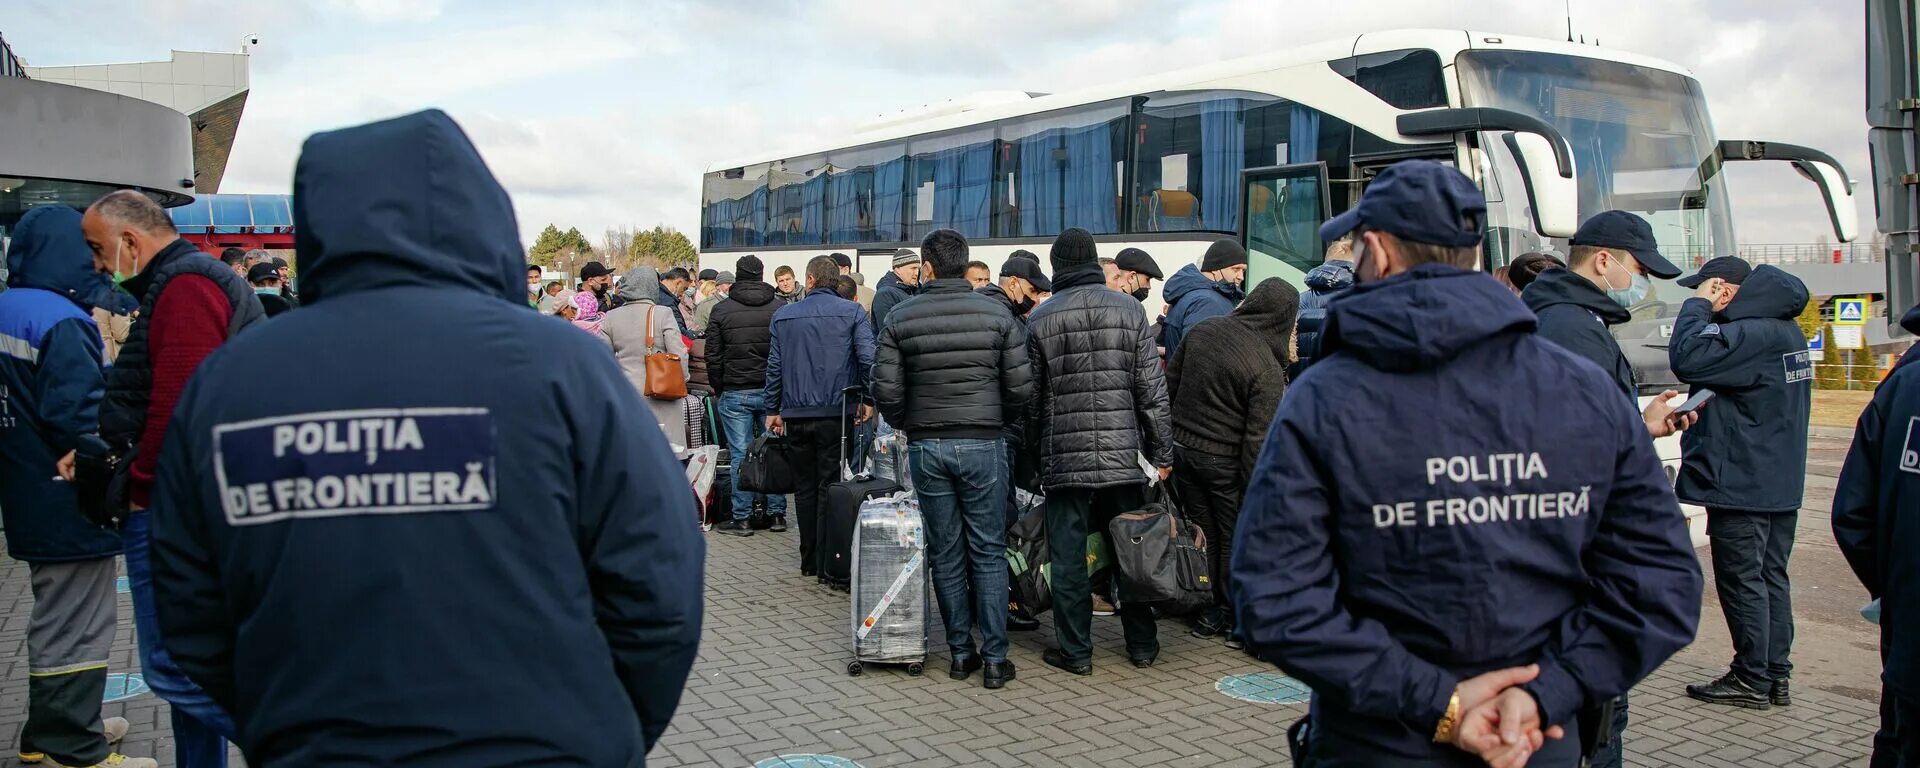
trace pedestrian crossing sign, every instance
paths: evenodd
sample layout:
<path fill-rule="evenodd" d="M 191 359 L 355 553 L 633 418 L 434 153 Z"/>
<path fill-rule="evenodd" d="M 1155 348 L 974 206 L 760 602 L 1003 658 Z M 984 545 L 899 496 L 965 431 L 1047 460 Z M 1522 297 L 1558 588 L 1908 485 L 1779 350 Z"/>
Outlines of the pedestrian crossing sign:
<path fill-rule="evenodd" d="M 1870 299 L 1866 297 L 1856 298 L 1835 298 L 1835 305 L 1834 324 L 1860 326 L 1865 325 L 1869 313 L 1868 303 Z"/>

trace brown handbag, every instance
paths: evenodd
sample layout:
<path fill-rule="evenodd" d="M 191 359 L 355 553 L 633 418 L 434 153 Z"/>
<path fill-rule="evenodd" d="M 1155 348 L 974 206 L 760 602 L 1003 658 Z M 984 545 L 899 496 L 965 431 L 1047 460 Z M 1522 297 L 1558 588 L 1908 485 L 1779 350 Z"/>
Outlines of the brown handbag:
<path fill-rule="evenodd" d="M 650 352 L 644 357 L 645 371 L 643 394 L 650 398 L 664 400 L 678 400 L 688 396 L 687 383 L 679 355 L 664 351 Z M 647 308 L 646 328 L 648 349 L 653 349 L 655 339 L 652 329 L 655 306 Z"/>

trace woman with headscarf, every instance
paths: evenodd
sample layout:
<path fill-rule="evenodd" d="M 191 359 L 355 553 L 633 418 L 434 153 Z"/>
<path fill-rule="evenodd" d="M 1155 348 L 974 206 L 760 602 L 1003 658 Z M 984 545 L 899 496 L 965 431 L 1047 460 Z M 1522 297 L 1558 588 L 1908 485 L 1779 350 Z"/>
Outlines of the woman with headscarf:
<path fill-rule="evenodd" d="M 642 396 L 671 443 L 677 446 L 686 446 L 688 442 L 685 399 L 663 400 L 645 396 L 646 356 L 663 351 L 678 356 L 683 383 L 690 378 L 688 345 L 670 307 L 662 306 L 658 274 L 653 267 L 635 267 L 620 286 L 619 294 L 625 303 L 606 314 L 599 328 L 600 336 L 608 342 L 628 380 Z"/>
<path fill-rule="evenodd" d="M 591 333 L 598 333 L 603 321 L 603 315 L 600 309 L 598 301 L 591 291 L 583 291 L 574 294 L 568 303 L 576 310 L 576 314 L 570 318 L 575 326 Z"/>
<path fill-rule="evenodd" d="M 1215 603 L 1200 616 L 1191 635 L 1203 638 L 1225 633 L 1229 648 L 1241 649 L 1226 589 L 1241 501 L 1270 424 L 1284 393 L 1299 302 L 1297 289 L 1277 277 L 1262 281 L 1229 315 L 1207 319 L 1192 327 L 1183 337 L 1166 371 L 1175 453 L 1174 479 L 1186 514 L 1199 523 L 1207 538 Z"/>

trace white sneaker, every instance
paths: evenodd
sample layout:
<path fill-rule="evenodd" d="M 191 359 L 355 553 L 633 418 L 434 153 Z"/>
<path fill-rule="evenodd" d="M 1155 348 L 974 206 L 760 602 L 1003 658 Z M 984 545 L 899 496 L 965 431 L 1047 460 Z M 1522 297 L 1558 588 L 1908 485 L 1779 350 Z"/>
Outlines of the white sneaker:
<path fill-rule="evenodd" d="M 43 757 L 39 760 L 30 762 L 42 762 L 54 768 L 159 768 L 159 762 L 153 758 L 130 757 L 116 753 L 112 753 L 104 760 L 92 766 L 68 766 Z"/>

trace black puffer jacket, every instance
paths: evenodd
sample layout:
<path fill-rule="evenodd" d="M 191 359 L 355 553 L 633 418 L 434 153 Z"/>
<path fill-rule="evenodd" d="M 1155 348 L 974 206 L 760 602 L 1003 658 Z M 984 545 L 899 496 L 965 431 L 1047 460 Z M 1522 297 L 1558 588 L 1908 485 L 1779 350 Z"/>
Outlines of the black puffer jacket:
<path fill-rule="evenodd" d="M 1204 320 L 1187 333 L 1166 370 L 1174 440 L 1181 448 L 1235 459 L 1250 474 L 1286 387 L 1290 337 L 1294 330 L 1300 297 L 1297 290 L 1280 278 L 1269 278 L 1256 287 L 1229 316 Z"/>
<path fill-rule="evenodd" d="M 1167 394 L 1156 345 L 1145 315 L 1132 297 L 1107 288 L 1098 263 L 1065 269 L 1054 278 L 1056 292 L 1030 315 L 1030 354 L 1037 386 L 1034 401 L 1041 432 L 1042 481 L 1047 488 L 1099 488 L 1145 482 L 1135 454 L 1143 451 L 1154 466 L 1171 466 L 1172 451 Z"/>
<path fill-rule="evenodd" d="M 716 395 L 729 390 L 751 390 L 764 388 L 771 337 L 770 325 L 775 312 L 788 304 L 776 300 L 776 292 L 772 285 L 757 281 L 735 283 L 728 297 L 713 308 L 705 334 L 705 351 L 709 369 L 709 379 Z"/>
<path fill-rule="evenodd" d="M 875 395 L 879 409 L 889 423 L 905 431 L 911 440 L 939 438 L 999 439 L 1004 425 L 1020 417 L 1033 390 L 1024 326 L 1010 316 L 1002 303 L 972 291 L 967 281 L 958 278 L 933 280 L 916 296 L 892 308 L 888 324 L 879 334 L 874 371 Z"/>

